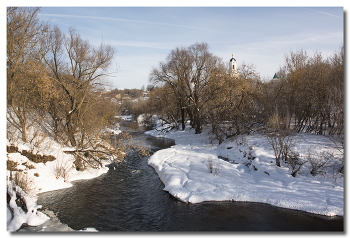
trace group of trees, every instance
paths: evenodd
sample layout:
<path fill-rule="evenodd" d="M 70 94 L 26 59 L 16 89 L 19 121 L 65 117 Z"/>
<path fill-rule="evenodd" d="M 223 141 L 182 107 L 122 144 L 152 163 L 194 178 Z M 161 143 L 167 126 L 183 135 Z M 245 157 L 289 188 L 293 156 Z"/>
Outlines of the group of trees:
<path fill-rule="evenodd" d="M 285 119 L 288 128 L 292 127 L 296 132 L 309 132 L 319 134 L 343 134 L 344 128 L 344 50 L 343 47 L 340 51 L 325 59 L 320 52 L 316 52 L 313 56 L 309 56 L 305 51 L 292 52 L 285 56 L 285 64 L 278 73 L 279 79 L 267 83 L 265 87 L 268 95 L 266 106 L 274 107 L 280 117 Z"/>
<path fill-rule="evenodd" d="M 92 139 L 97 136 L 101 129 L 110 122 L 115 111 L 115 107 L 99 93 L 102 89 L 104 76 L 108 74 L 108 70 L 116 51 L 110 46 L 102 43 L 97 47 L 84 40 L 74 29 L 70 29 L 68 33 L 63 33 L 60 29 L 41 22 L 38 18 L 39 8 L 26 8 L 8 7 L 7 12 L 7 119 L 9 127 L 15 128 L 20 133 L 22 141 L 27 142 L 33 124 L 39 124 L 59 142 L 79 148 L 87 148 Z"/>
<path fill-rule="evenodd" d="M 232 74 L 226 62 L 209 52 L 207 43 L 196 43 L 188 47 L 177 48 L 171 51 L 164 62 L 160 63 L 150 74 L 150 98 L 144 108 L 144 113 L 157 114 L 184 129 L 186 120 L 190 122 L 196 133 L 202 133 L 202 124 L 207 124 L 210 129 L 211 137 L 221 142 L 228 138 L 258 130 L 269 131 L 271 117 L 279 117 L 280 128 L 298 132 L 309 132 L 319 134 L 344 134 L 344 53 L 343 48 L 328 58 L 323 58 L 321 53 L 316 52 L 312 57 L 302 50 L 285 55 L 285 63 L 277 73 L 279 78 L 265 82 L 261 80 L 253 65 L 243 64 L 238 67 L 238 74 Z"/>
<path fill-rule="evenodd" d="M 279 79 L 264 83 L 265 103 L 262 105 L 265 112 L 272 112 L 267 121 L 266 132 L 269 141 L 274 150 L 276 161 L 276 165 L 279 167 L 282 161 L 287 163 L 292 170 L 292 175 L 295 176 L 305 162 L 300 160 L 298 153 L 294 152 L 292 148 L 294 143 L 292 136 L 293 132 L 303 132 L 327 135 L 331 135 L 331 139 L 335 144 L 335 146 L 344 156 L 344 50 L 342 47 L 340 51 L 327 58 L 323 58 L 321 52 L 315 52 L 313 56 L 309 56 L 305 51 L 292 52 L 285 56 L 285 65 L 278 71 Z M 331 156 L 329 154 L 318 155 L 318 160 L 313 160 L 309 155 L 308 158 L 311 168 L 311 174 L 315 175 L 317 170 L 324 166 Z M 343 173 L 344 163 L 343 159 L 341 163 L 333 168 L 337 167 L 337 171 Z"/>
<path fill-rule="evenodd" d="M 232 75 L 228 64 L 218 57 L 209 52 L 207 43 L 196 43 L 186 48 L 177 48 L 171 51 L 165 62 L 161 62 L 158 68 L 154 69 L 150 75 L 150 81 L 155 86 L 151 90 L 147 108 L 150 113 L 156 113 L 164 116 L 174 123 L 180 121 L 182 130 L 185 128 L 185 122 L 188 120 L 197 134 L 202 132 L 202 124 L 207 123 L 211 128 L 211 132 L 220 143 L 225 139 L 243 133 L 247 132 L 255 125 L 262 121 L 260 107 L 262 97 L 261 84 L 259 80 L 259 75 L 256 71 L 253 65 L 243 64 L 238 70 L 239 74 Z"/>
<path fill-rule="evenodd" d="M 176 105 L 176 110 L 180 113 L 182 129 L 185 127 L 185 123 L 186 115 L 190 118 L 190 122 L 195 129 L 195 133 L 201 133 L 202 129 L 202 122 L 206 114 L 206 109 L 205 107 L 216 94 L 215 93 L 218 89 L 217 81 L 216 78 L 225 73 L 226 68 L 222 60 L 212 54 L 208 50 L 208 45 L 205 43 L 197 43 L 185 48 L 177 48 L 171 51 L 167 58 L 167 62 L 161 62 L 158 69 L 153 70 L 150 77 L 151 81 L 155 84 L 163 85 L 165 93 L 163 91 L 163 96 L 169 94 L 165 91 L 169 91 L 173 94 L 173 98 Z M 170 116 L 174 118 L 174 114 Z"/>
<path fill-rule="evenodd" d="M 263 82 L 256 71 L 254 65 L 242 64 L 238 68 L 238 74 L 231 73 L 229 65 L 208 51 L 208 45 L 204 43 L 196 43 L 186 48 L 176 48 L 170 52 L 165 62 L 161 62 L 158 68 L 154 69 L 150 75 L 151 87 L 149 100 L 145 102 L 143 107 L 145 113 L 160 115 L 164 120 L 172 123 L 177 127 L 185 128 L 185 122 L 189 121 L 196 133 L 202 133 L 202 125 L 206 124 L 209 129 L 209 137 L 219 143 L 229 138 L 244 134 L 248 134 L 252 131 L 259 131 L 265 134 L 273 149 L 276 157 L 276 165 L 280 166 L 283 161 L 291 167 L 293 176 L 295 176 L 305 161 L 301 161 L 298 155 L 293 149 L 293 132 L 304 132 L 327 135 L 335 135 L 333 138 L 337 145 L 343 145 L 344 125 L 344 48 L 325 59 L 319 51 L 310 56 L 303 49 L 286 55 L 284 64 L 277 73 L 278 78 Z M 339 171 L 343 171 L 343 165 L 340 165 Z"/>

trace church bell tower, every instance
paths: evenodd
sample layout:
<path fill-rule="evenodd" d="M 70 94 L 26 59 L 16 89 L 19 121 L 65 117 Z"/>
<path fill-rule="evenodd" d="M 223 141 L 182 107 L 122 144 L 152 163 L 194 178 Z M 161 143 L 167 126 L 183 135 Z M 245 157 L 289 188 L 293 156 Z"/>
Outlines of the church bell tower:
<path fill-rule="evenodd" d="M 236 59 L 235 59 L 233 54 L 232 53 L 232 58 L 230 60 L 230 70 L 232 75 L 236 75 L 238 74 L 237 71 Z"/>

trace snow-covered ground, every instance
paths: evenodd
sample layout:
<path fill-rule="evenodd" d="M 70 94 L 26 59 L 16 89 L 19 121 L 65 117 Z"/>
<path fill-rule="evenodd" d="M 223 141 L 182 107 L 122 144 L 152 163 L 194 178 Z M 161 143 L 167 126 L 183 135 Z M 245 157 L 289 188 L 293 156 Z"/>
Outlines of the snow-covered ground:
<path fill-rule="evenodd" d="M 225 142 L 220 145 L 210 144 L 205 133 L 196 136 L 193 130 L 162 132 L 154 130 L 145 133 L 149 135 L 174 139 L 176 144 L 170 148 L 158 151 L 150 157 L 148 164 L 154 168 L 165 186 L 164 190 L 169 192 L 173 196 L 184 202 L 197 203 L 205 201 L 223 201 L 227 200 L 257 202 L 265 203 L 280 207 L 305 211 L 312 213 L 330 216 L 338 215 L 343 216 L 344 212 L 344 186 L 342 174 L 331 175 L 327 172 L 316 176 L 311 175 L 306 162 L 296 177 L 291 176 L 291 171 L 287 166 L 276 167 L 273 151 L 265 137 L 261 135 L 251 135 L 243 137 L 233 142 Z M 333 152 L 335 160 L 341 156 L 328 137 L 324 136 L 305 134 L 298 134 L 295 139 L 296 145 L 294 149 L 299 153 L 302 159 L 309 152 L 319 155 L 323 151 Z M 212 174 L 208 168 L 209 164 L 212 169 Z"/>
<path fill-rule="evenodd" d="M 45 192 L 64 188 L 71 187 L 73 181 L 81 179 L 90 179 L 99 176 L 108 171 L 108 167 L 103 167 L 99 169 L 89 169 L 82 171 L 75 170 L 73 163 L 75 159 L 73 155 L 64 153 L 72 148 L 67 147 L 63 147 L 54 141 L 50 141 L 45 145 L 40 148 L 36 148 L 36 150 L 44 152 L 45 155 L 52 155 L 56 157 L 56 160 L 43 163 L 35 163 L 31 161 L 25 156 L 24 156 L 19 153 L 8 153 L 7 158 L 20 164 L 16 167 L 26 172 L 32 187 L 33 194 Z M 62 177 L 57 177 L 56 172 L 59 168 L 63 168 L 67 170 L 68 175 L 66 180 Z M 30 151 L 32 150 L 32 146 L 28 144 L 18 144 L 18 148 L 20 151 L 25 150 Z M 35 169 L 29 169 L 30 164 Z M 7 171 L 8 175 L 11 172 Z"/>
<path fill-rule="evenodd" d="M 23 223 L 27 223 L 30 226 L 37 226 L 43 223 L 50 218 L 46 216 L 46 215 L 36 210 L 42 207 L 36 204 L 36 199 L 35 199 L 24 193 L 21 189 L 17 187 L 14 190 L 14 185 L 8 180 L 8 195 L 10 196 L 10 200 L 7 206 L 7 231 L 15 231 L 19 229 Z M 23 211 L 17 204 L 16 201 L 19 197 L 23 198 L 25 202 L 26 207 L 28 210 L 27 212 Z M 12 209 L 13 213 L 11 214 L 10 208 Z"/>
<path fill-rule="evenodd" d="M 30 191 L 25 193 L 18 187 L 14 186 L 10 180 L 11 172 L 7 170 L 7 188 L 11 197 L 10 205 L 14 213 L 14 217 L 13 218 L 9 207 L 7 207 L 7 231 L 15 231 L 19 229 L 24 222 L 31 226 L 37 226 L 42 224 L 50 218 L 37 210 L 41 206 L 36 204 L 37 198 L 37 194 L 44 192 L 65 188 L 72 186 L 72 181 L 78 180 L 95 178 L 108 171 L 108 167 L 104 166 L 110 162 L 106 161 L 100 169 L 87 169 L 83 171 L 77 171 L 73 163 L 75 159 L 74 159 L 73 155 L 63 152 L 74 149 L 70 147 L 65 147 L 55 141 L 48 136 L 35 146 L 29 143 L 25 143 L 18 141 L 14 143 L 19 151 L 30 151 L 34 154 L 38 153 L 41 154 L 54 156 L 57 160 L 49 161 L 42 163 L 34 163 L 25 156 L 18 152 L 16 153 L 7 153 L 7 159 L 12 161 L 18 164 L 16 168 L 23 171 L 21 173 L 26 181 L 28 187 Z M 19 190 L 19 192 L 25 199 L 28 210 L 28 212 L 26 212 L 16 205 L 15 201 L 17 196 L 14 190 Z M 116 134 L 120 133 L 120 129 L 110 129 L 106 128 L 105 132 Z M 59 175 L 58 174 L 57 170 L 64 170 L 65 178 Z M 12 145 L 7 139 L 7 145 L 9 146 Z M 44 231 L 48 228 L 46 226 L 41 230 Z M 58 226 L 56 231 L 62 230 Z M 12 172 L 12 177 L 15 172 Z M 50 228 L 51 230 L 56 228 Z"/>
<path fill-rule="evenodd" d="M 226 142 L 220 145 L 210 144 L 206 133 L 195 135 L 193 130 L 177 131 L 169 131 L 166 125 L 154 130 L 145 133 L 154 136 L 171 138 L 175 140 L 177 144 L 170 148 L 158 151 L 147 162 L 154 168 L 165 185 L 164 189 L 180 200 L 185 202 L 196 203 L 204 201 L 217 201 L 228 200 L 262 202 L 281 207 L 301 210 L 314 213 L 332 216 L 337 215 L 343 216 L 344 196 L 344 184 L 342 174 L 334 176 L 329 173 L 311 176 L 306 164 L 296 177 L 292 177 L 289 167 L 275 167 L 273 152 L 266 139 L 260 135 L 247 136 L 234 142 Z M 104 166 L 100 169 L 91 169 L 83 171 L 76 171 L 73 165 L 74 157 L 64 152 L 73 149 L 68 147 L 64 147 L 48 137 L 35 145 L 27 143 L 16 142 L 19 151 L 27 150 L 36 153 L 55 156 L 56 160 L 43 163 L 35 163 L 19 153 L 7 153 L 7 159 L 17 163 L 17 168 L 25 172 L 28 184 L 31 188 L 29 194 L 22 194 L 29 210 L 25 212 L 15 204 L 17 194 L 13 192 L 14 185 L 8 180 L 8 190 L 11 197 L 9 204 L 14 212 L 14 218 L 7 206 L 7 231 L 16 231 L 24 223 L 35 226 L 42 224 L 43 231 L 52 225 L 48 221 L 49 217 L 43 213 L 37 211 L 40 207 L 36 203 L 38 193 L 65 188 L 72 186 L 72 181 L 82 179 L 91 179 L 107 172 L 108 168 Z M 311 150 L 314 154 L 319 154 L 323 151 L 331 151 L 337 159 L 340 155 L 328 137 L 304 134 L 298 134 L 295 148 L 303 157 Z M 64 178 L 56 173 L 57 168 L 64 168 L 69 175 Z M 104 132 L 116 134 L 120 133 L 119 128 L 109 129 Z M 209 172 L 208 165 L 211 163 L 212 173 Z M 7 179 L 11 173 L 7 171 Z M 8 139 L 6 145 L 10 145 Z M 21 194 L 22 190 L 16 190 Z"/>

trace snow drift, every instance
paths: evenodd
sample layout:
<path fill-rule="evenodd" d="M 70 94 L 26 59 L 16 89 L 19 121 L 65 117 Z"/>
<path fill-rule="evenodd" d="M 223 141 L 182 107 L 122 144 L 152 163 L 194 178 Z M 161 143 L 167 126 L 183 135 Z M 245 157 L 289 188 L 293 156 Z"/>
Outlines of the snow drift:
<path fill-rule="evenodd" d="M 167 149 L 158 151 L 150 157 L 148 164 L 154 168 L 165 186 L 164 190 L 169 192 L 173 196 L 184 202 L 195 203 L 206 201 L 227 201 L 260 202 L 280 207 L 305 211 L 312 213 L 330 216 L 338 215 L 343 216 L 344 197 L 342 183 L 335 184 L 330 180 L 323 177 L 316 177 L 305 174 L 294 177 L 290 175 L 290 170 L 286 167 L 277 167 L 274 162 L 273 153 L 262 136 L 247 136 L 248 143 L 254 144 L 253 148 L 236 142 L 225 143 L 218 146 L 207 144 L 201 135 L 195 135 L 191 132 L 180 131 L 168 133 L 166 137 L 175 139 L 177 145 Z M 309 139 L 302 137 L 298 146 L 299 150 L 311 145 L 321 143 L 319 149 L 324 148 L 328 139 L 321 136 L 310 135 Z M 208 162 L 216 169 L 217 173 L 209 173 Z M 161 136 L 153 131 L 147 133 L 156 136 Z"/>

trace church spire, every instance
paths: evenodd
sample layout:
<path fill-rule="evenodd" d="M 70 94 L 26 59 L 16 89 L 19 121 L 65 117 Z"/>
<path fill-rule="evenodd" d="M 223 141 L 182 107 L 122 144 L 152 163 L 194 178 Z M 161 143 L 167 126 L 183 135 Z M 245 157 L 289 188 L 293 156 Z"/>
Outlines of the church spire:
<path fill-rule="evenodd" d="M 230 70 L 232 75 L 236 75 L 237 73 L 236 59 L 234 58 L 234 54 L 232 54 L 232 58 L 230 60 Z"/>

